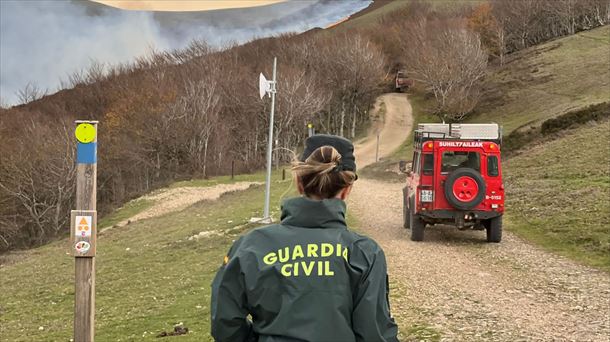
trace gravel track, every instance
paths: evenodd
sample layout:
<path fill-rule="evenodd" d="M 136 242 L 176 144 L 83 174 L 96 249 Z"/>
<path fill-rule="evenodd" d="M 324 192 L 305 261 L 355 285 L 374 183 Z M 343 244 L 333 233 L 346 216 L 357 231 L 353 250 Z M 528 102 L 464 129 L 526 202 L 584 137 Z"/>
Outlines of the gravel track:
<path fill-rule="evenodd" d="M 116 224 L 116 226 L 120 227 L 136 221 L 161 216 L 169 213 L 183 210 L 196 203 L 205 200 L 214 201 L 224 194 L 229 192 L 246 190 L 253 185 L 260 185 L 260 182 L 238 182 L 227 184 L 220 184 L 204 187 L 190 187 L 166 188 L 156 191 L 151 194 L 142 197 L 142 199 L 154 201 L 154 205 L 131 217 Z"/>
<path fill-rule="evenodd" d="M 362 169 L 365 166 L 375 162 L 375 158 L 377 143 L 377 134 L 379 133 L 380 140 L 379 147 L 379 156 L 387 156 L 399 148 L 412 128 L 412 109 L 405 94 L 393 93 L 388 93 L 377 98 L 373 111 L 378 112 L 383 102 L 385 109 L 385 114 L 382 122 L 375 122 L 369 131 L 369 135 L 362 140 L 355 143 L 355 152 L 358 168 Z"/>
<path fill-rule="evenodd" d="M 484 231 L 461 231 L 449 226 L 427 227 L 425 242 L 412 242 L 409 238 L 410 231 L 402 228 L 402 184 L 359 178 L 352 192 L 349 211 L 357 217 L 361 232 L 374 238 L 383 248 L 387 256 L 392 293 L 391 302 L 393 314 L 400 325 L 403 339 L 414 340 L 413 336 L 409 336 L 409 329 L 416 324 L 426 326 L 440 334 L 443 341 L 610 341 L 610 276 L 604 272 L 584 266 L 542 250 L 507 232 L 500 244 L 486 244 Z M 411 122 L 410 109 L 394 113 L 388 105 L 388 117 L 401 118 L 405 122 Z M 360 149 L 358 144 L 355 149 L 359 159 L 370 162 L 374 149 Z"/>

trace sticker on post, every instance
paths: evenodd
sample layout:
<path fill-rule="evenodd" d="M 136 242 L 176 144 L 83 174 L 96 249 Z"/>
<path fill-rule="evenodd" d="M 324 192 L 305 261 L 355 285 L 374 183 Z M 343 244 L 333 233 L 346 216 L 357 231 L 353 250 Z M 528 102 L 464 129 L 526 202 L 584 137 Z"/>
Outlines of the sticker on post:
<path fill-rule="evenodd" d="M 78 216 L 78 214 L 75 218 L 76 228 L 76 236 L 79 237 L 90 237 L 92 233 L 91 233 L 92 216 Z"/>
<path fill-rule="evenodd" d="M 75 244 L 75 250 L 79 253 L 80 253 L 84 254 L 88 252 L 91 247 L 90 243 L 86 241 L 80 241 Z"/>

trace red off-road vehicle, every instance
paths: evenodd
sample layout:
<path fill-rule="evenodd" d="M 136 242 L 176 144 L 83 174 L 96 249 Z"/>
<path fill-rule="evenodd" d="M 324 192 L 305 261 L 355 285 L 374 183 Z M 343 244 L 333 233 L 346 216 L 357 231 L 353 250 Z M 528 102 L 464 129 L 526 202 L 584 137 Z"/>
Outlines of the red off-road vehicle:
<path fill-rule="evenodd" d="M 502 217 L 504 210 L 504 189 L 500 162 L 501 128 L 496 124 L 420 124 L 414 135 L 414 148 L 413 159 L 410 170 L 405 170 L 407 175 L 407 185 L 403 190 L 404 199 L 403 206 L 404 227 L 411 229 L 411 241 L 423 241 L 425 224 L 453 224 L 459 229 L 486 229 L 488 242 L 500 242 L 502 235 Z"/>
<path fill-rule="evenodd" d="M 396 73 L 395 80 L 395 88 L 396 92 L 403 92 L 407 91 L 413 86 L 414 82 L 412 79 L 407 78 L 406 73 L 405 71 L 399 71 Z"/>

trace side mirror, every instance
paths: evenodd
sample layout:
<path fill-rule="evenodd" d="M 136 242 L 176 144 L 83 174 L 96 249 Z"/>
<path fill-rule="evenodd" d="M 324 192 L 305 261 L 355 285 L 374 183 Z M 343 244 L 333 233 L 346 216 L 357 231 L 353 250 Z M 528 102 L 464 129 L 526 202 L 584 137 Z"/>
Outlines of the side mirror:
<path fill-rule="evenodd" d="M 407 165 L 406 161 L 402 160 L 400 160 L 399 163 L 399 171 L 403 173 L 406 173 L 407 171 Z"/>

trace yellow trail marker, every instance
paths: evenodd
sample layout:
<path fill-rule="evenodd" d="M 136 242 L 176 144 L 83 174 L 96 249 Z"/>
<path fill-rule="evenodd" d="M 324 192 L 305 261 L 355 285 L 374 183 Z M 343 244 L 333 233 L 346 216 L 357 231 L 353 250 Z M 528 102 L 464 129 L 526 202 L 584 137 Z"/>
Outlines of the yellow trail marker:
<path fill-rule="evenodd" d="M 94 141 L 96 135 L 96 131 L 95 127 L 91 124 L 87 123 L 81 123 L 76 127 L 75 131 L 75 135 L 78 141 L 82 143 L 89 143 Z"/>

